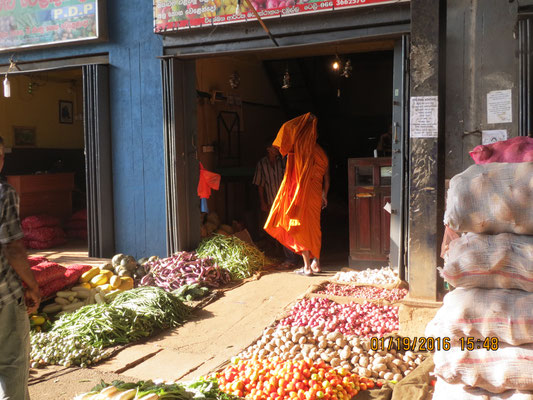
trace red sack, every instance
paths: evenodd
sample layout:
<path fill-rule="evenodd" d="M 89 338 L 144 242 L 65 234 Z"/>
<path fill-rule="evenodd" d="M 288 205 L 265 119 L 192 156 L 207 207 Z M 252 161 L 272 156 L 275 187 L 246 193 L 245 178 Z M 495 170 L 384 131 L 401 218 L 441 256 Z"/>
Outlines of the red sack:
<path fill-rule="evenodd" d="M 87 221 L 85 220 L 71 220 L 66 224 L 65 228 L 68 230 L 87 230 Z"/>
<path fill-rule="evenodd" d="M 44 285 L 39 287 L 41 295 L 42 298 L 45 299 L 50 297 L 67 286 L 67 282 L 65 278 L 63 276 L 62 278 L 52 281 Z"/>
<path fill-rule="evenodd" d="M 484 164 L 497 162 L 502 163 L 516 163 L 533 161 L 533 138 L 525 137 L 516 137 L 503 141 L 498 142 L 488 145 L 480 145 L 474 148 L 470 153 L 471 156 L 476 164 Z"/>
<path fill-rule="evenodd" d="M 41 215 L 37 216 L 30 216 L 25 218 L 21 223 L 23 230 L 27 230 L 40 228 L 45 227 L 53 227 L 61 225 L 61 221 L 57 218 L 52 216 L 46 215 Z"/>
<path fill-rule="evenodd" d="M 53 262 L 43 262 L 31 268 L 34 274 L 36 280 L 39 286 L 41 286 L 58 279 L 62 279 L 64 277 L 66 270 L 63 266 Z"/>
<path fill-rule="evenodd" d="M 68 241 L 64 238 L 57 238 L 52 240 L 44 242 L 40 241 L 28 240 L 27 239 L 24 241 L 27 248 L 32 249 L 36 249 L 41 250 L 48 249 L 62 245 L 66 243 Z"/>
<path fill-rule="evenodd" d="M 75 213 L 74 213 L 70 219 L 70 221 L 87 221 L 87 210 L 85 209 L 83 209 L 79 211 Z"/>
<path fill-rule="evenodd" d="M 58 227 L 40 227 L 42 228 L 28 229 L 23 229 L 26 238 L 31 241 L 36 241 L 45 242 L 52 241 L 58 238 L 65 238 L 65 233 L 62 228 Z"/>
<path fill-rule="evenodd" d="M 28 262 L 30 266 L 30 268 L 35 266 L 41 263 L 48 262 L 48 259 L 44 257 L 40 257 L 34 256 L 36 257 L 28 257 Z"/>
<path fill-rule="evenodd" d="M 78 281 L 82 274 L 90 270 L 92 267 L 88 265 L 71 265 L 69 266 L 68 266 L 65 272 L 64 278 L 66 283 L 66 285 L 72 285 L 78 282 Z"/>
<path fill-rule="evenodd" d="M 86 229 L 82 229 L 78 230 L 68 230 L 67 232 L 67 236 L 70 238 L 80 239 L 87 240 L 88 236 L 88 233 Z"/>

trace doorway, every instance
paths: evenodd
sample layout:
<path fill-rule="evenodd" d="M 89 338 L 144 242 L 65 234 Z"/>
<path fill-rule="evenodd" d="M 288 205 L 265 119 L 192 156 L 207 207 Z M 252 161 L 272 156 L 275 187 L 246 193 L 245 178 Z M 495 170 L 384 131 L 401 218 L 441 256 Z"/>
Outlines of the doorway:
<path fill-rule="evenodd" d="M 255 52 L 224 57 L 199 58 L 193 61 L 170 59 L 164 61 L 164 88 L 170 83 L 165 102 L 169 112 L 166 118 L 169 157 L 167 167 L 183 162 L 193 171 L 200 160 L 206 169 L 222 174 L 222 188 L 208 200 L 209 213 L 215 212 L 221 225 L 246 227 L 254 239 L 261 239 L 261 219 L 258 215 L 259 205 L 256 187 L 252 183 L 256 163 L 265 153 L 266 143 L 271 143 L 282 124 L 288 120 L 309 111 L 317 114 L 319 122 L 319 142 L 329 156 L 332 180 L 327 209 L 322 216 L 323 228 L 323 261 L 347 266 L 350 252 L 348 159 L 373 157 L 380 138 L 395 123 L 396 143 L 403 141 L 403 116 L 395 112 L 395 104 L 403 108 L 403 89 L 395 86 L 396 77 L 403 84 L 402 76 L 397 77 L 396 50 L 398 40 L 373 44 L 366 43 L 363 50 L 360 43 L 342 47 L 320 46 L 293 51 L 290 55 L 281 51 Z M 181 224 L 174 223 L 175 230 L 169 242 L 169 252 L 194 247 L 202 232 L 202 225 L 195 236 Z M 177 201 L 178 190 L 168 186 L 176 172 L 167 168 L 167 200 L 170 223 L 177 220 L 170 213 L 179 213 L 180 207 L 187 207 Z M 224 113 L 233 116 L 240 128 L 231 132 L 221 132 L 219 121 Z M 220 141 L 225 135 L 241 145 L 228 158 L 227 143 Z M 393 174 L 404 174 L 389 152 Z M 186 179 L 188 187 L 193 188 L 196 180 L 190 172 Z M 391 175 L 392 192 L 401 190 L 399 181 L 395 182 Z M 179 140 L 182 148 L 171 151 L 172 144 Z M 193 106 L 186 101 L 188 96 L 198 99 Z M 196 121 L 185 117 L 195 110 Z M 187 70 L 194 73 L 186 78 L 180 74 Z M 190 217 L 193 222 L 202 217 L 199 213 Z M 192 195 L 192 205 L 200 201 Z M 399 209 L 400 205 L 391 204 L 393 210 Z M 403 224 L 396 224 L 396 229 L 403 229 Z M 391 94 L 397 94 L 398 100 L 392 98 Z M 187 103 L 187 112 L 182 111 Z"/>
<path fill-rule="evenodd" d="M 112 183 L 109 122 L 107 66 L 93 65 L 32 70 L 20 65 L 20 72 L 8 74 L 12 96 L 0 98 L 0 109 L 2 125 L 0 129 L 6 148 L 5 166 L 2 174 L 17 191 L 20 199 L 20 215 L 25 236 L 24 241 L 30 252 L 40 251 L 49 254 L 62 253 L 80 256 L 103 257 L 112 255 L 114 250 L 112 203 Z"/>

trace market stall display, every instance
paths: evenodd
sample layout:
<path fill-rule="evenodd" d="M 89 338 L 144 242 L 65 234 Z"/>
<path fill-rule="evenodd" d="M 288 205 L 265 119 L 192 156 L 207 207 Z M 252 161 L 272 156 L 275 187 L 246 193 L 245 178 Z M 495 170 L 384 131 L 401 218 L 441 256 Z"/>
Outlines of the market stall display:
<path fill-rule="evenodd" d="M 323 362 L 315 363 L 309 360 L 287 361 L 275 357 L 271 359 L 256 360 L 239 360 L 228 366 L 217 375 L 220 388 L 224 391 L 240 397 L 245 397 L 255 400 L 270 398 L 277 398 L 322 399 L 328 400 L 333 399 L 346 400 L 350 399 L 360 391 L 375 386 L 372 381 L 351 373 L 345 369 L 335 369 Z"/>
<path fill-rule="evenodd" d="M 274 357 L 278 357 L 283 360 L 292 360 L 297 361 L 305 359 L 312 359 L 315 363 L 323 361 L 332 367 L 344 368 L 362 377 L 399 382 L 425 359 L 426 353 L 414 353 L 410 351 L 400 351 L 397 346 L 397 341 L 392 338 L 384 340 L 382 349 L 379 342 L 373 341 L 355 336 L 346 336 L 339 332 L 328 333 L 316 328 L 278 326 L 265 329 L 260 339 L 237 356 L 241 359 L 266 359 Z"/>
<path fill-rule="evenodd" d="M 23 241 L 26 247 L 32 249 L 46 249 L 58 246 L 66 243 L 66 235 L 61 226 L 61 221 L 56 217 L 45 215 L 40 215 L 36 216 L 28 216 L 21 221 L 21 224 L 24 235 Z"/>
<path fill-rule="evenodd" d="M 156 286 L 168 291 L 176 290 L 186 285 L 199 285 L 214 288 L 219 287 L 230 282 L 231 277 L 227 270 L 221 268 L 211 257 L 199 257 L 197 253 L 183 251 L 164 259 L 157 259 L 144 265 L 148 273 L 140 281 L 140 286 Z"/>
<path fill-rule="evenodd" d="M 215 234 L 210 237 L 203 240 L 197 250 L 198 256 L 202 258 L 211 258 L 215 260 L 218 265 L 229 272 L 233 280 L 244 279 L 251 277 L 252 275 L 271 264 L 270 260 L 257 247 L 234 236 L 228 236 L 221 234 Z"/>
<path fill-rule="evenodd" d="M 53 262 L 43 261 L 36 264 L 34 263 L 40 260 L 35 259 L 32 263 L 34 264 L 31 268 L 39 286 L 41 296 L 45 299 L 55 295 L 59 291 L 76 283 L 79 278 L 92 267 L 85 265 L 72 265 L 65 267 Z"/>
<path fill-rule="evenodd" d="M 403 299 L 408 293 L 408 289 L 398 288 L 388 289 L 372 286 L 353 286 L 345 284 L 341 284 L 330 282 L 325 285 L 315 292 L 314 293 L 325 295 L 336 296 L 360 298 L 368 300 L 384 300 L 388 302 L 397 302 Z"/>
<path fill-rule="evenodd" d="M 375 336 L 383 336 L 384 334 L 393 332 L 399 329 L 398 311 L 398 307 L 390 306 L 383 306 L 371 303 L 357 304 L 358 303 L 340 304 L 325 298 L 311 298 L 309 299 L 303 299 L 296 303 L 288 315 L 280 321 L 280 325 L 294 327 L 320 327 L 327 332 L 341 332 L 348 335 Z"/>
<path fill-rule="evenodd" d="M 385 267 L 377 269 L 369 268 L 363 271 L 347 270 L 336 273 L 332 280 L 334 281 L 364 285 L 373 285 L 385 287 L 397 287 L 401 285 L 398 272 L 397 270 L 390 267 Z"/>

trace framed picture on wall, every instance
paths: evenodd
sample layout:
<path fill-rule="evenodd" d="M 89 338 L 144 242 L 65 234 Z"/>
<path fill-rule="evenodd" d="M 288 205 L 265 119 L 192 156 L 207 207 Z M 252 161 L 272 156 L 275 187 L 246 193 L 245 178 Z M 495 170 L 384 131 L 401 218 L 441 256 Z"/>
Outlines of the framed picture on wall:
<path fill-rule="evenodd" d="M 72 124 L 73 122 L 73 104 L 71 101 L 59 100 L 59 122 L 63 124 Z"/>
<path fill-rule="evenodd" d="M 14 134 L 14 147 L 31 147 L 36 146 L 36 131 L 35 127 L 29 127 L 13 126 Z"/>

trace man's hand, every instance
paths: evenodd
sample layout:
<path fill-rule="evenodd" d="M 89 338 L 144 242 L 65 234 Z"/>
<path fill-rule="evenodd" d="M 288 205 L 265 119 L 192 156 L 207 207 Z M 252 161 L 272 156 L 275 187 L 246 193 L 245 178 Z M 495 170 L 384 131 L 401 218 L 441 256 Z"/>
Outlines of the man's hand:
<path fill-rule="evenodd" d="M 40 304 L 41 298 L 40 292 L 38 287 L 33 287 L 35 288 L 27 288 L 25 291 L 24 296 L 28 314 L 32 314 L 32 313 L 36 312 Z"/>
<path fill-rule="evenodd" d="M 327 198 L 324 194 L 322 197 L 322 209 L 325 209 L 326 208 L 328 204 Z"/>

